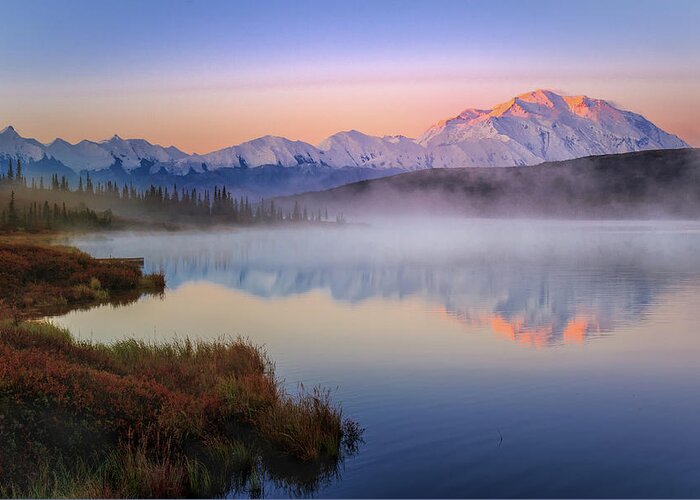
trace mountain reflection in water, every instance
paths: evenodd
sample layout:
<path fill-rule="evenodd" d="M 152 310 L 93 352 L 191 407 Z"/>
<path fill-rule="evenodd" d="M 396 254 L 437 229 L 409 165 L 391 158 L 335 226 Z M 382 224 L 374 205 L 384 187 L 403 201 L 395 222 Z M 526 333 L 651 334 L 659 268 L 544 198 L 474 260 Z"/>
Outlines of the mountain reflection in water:
<path fill-rule="evenodd" d="M 495 334 L 527 346 L 542 347 L 564 343 L 578 343 L 610 333 L 618 323 L 639 320 L 660 292 L 698 277 L 700 272 L 694 264 L 694 246 L 700 239 L 700 231 L 691 223 L 661 223 L 599 222 L 455 221 L 439 224 L 411 225 L 379 224 L 369 227 L 249 230 L 215 233 L 186 233 L 141 235 L 127 234 L 108 239 L 79 239 L 72 242 L 95 256 L 144 256 L 149 269 L 164 269 L 172 290 L 188 282 L 207 281 L 263 298 L 284 297 L 320 290 L 327 291 L 335 301 L 355 303 L 374 298 L 397 299 L 420 297 L 437 311 L 468 326 L 488 326 Z"/>

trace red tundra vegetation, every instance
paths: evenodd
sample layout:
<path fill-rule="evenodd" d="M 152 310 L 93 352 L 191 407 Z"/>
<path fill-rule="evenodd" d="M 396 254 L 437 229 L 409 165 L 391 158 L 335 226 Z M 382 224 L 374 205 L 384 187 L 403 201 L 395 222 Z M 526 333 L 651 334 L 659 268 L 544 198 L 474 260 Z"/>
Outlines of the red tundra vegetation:
<path fill-rule="evenodd" d="M 162 293 L 166 284 L 163 274 L 144 275 L 139 267 L 122 263 L 103 262 L 72 248 L 19 243 L 0 243 L 0 313 L 4 312 L 6 317 L 10 312 L 23 317 L 54 308 L 58 310 L 113 300 L 135 299 L 143 292 Z"/>

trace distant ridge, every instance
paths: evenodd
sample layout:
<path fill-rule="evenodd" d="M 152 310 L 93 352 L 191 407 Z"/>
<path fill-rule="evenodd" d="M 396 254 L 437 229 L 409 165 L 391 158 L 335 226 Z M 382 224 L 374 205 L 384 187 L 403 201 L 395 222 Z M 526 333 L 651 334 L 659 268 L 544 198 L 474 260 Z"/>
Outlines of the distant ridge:
<path fill-rule="evenodd" d="M 365 220 L 370 217 L 436 214 L 487 217 L 513 216 L 517 217 L 616 218 L 700 218 L 700 149 L 659 150 L 596 156 L 520 167 L 500 168 L 475 167 L 454 169 L 436 169 L 407 173 L 379 179 L 362 181 L 324 191 L 306 193 L 276 200 L 281 206 L 291 206 L 296 202 L 311 207 L 325 207 L 334 212 L 343 212 L 353 220 Z"/>

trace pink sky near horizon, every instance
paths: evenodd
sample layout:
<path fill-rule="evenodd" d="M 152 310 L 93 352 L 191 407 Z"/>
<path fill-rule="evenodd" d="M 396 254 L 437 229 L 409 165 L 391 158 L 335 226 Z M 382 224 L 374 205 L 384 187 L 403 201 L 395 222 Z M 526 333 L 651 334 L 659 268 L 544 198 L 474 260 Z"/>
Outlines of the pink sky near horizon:
<path fill-rule="evenodd" d="M 82 94 L 74 89 L 57 90 L 53 97 L 59 102 L 57 112 L 47 116 L 40 103 L 35 107 L 24 103 L 20 112 L 3 112 L 1 116 L 15 115 L 10 123 L 24 136 L 35 138 L 47 144 L 58 136 L 73 143 L 85 139 L 99 141 L 117 134 L 124 138 L 142 138 L 164 146 L 173 145 L 188 153 L 206 153 L 269 134 L 316 144 L 335 132 L 354 129 L 373 135 L 404 135 L 415 138 L 435 122 L 456 115 L 467 107 L 489 108 L 514 96 L 538 88 L 549 88 L 568 95 L 583 94 L 611 101 L 616 106 L 639 113 L 666 131 L 676 134 L 693 146 L 700 146 L 700 128 L 696 117 L 700 115 L 700 97 L 694 91 L 695 81 L 682 79 L 665 83 L 666 92 L 659 92 L 659 82 L 646 79 L 603 79 L 575 82 L 571 79 L 498 79 L 478 78 L 473 80 L 415 81 L 397 79 L 373 82 L 310 82 L 282 85 L 219 85 L 201 88 L 173 88 L 94 92 Z"/>

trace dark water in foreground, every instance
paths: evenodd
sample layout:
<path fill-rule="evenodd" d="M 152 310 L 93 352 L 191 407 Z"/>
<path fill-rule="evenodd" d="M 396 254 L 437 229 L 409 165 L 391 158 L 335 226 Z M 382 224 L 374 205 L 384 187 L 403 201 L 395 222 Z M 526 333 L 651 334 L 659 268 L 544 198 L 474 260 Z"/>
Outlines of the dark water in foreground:
<path fill-rule="evenodd" d="M 242 334 L 267 347 L 288 386 L 321 384 L 333 388 L 346 413 L 366 427 L 365 443 L 315 495 L 329 497 L 700 497 L 700 223 L 625 223 L 463 221 L 421 225 L 379 224 L 375 226 L 295 230 L 249 230 L 221 233 L 124 235 L 74 240 L 74 244 L 97 256 L 144 256 L 149 269 L 166 269 L 169 288 L 164 298 L 145 298 L 122 309 L 106 306 L 53 319 L 81 336 L 107 342 L 127 335 L 159 340 L 186 335 L 206 338 Z M 265 492 L 272 497 L 287 494 L 270 483 Z"/>

